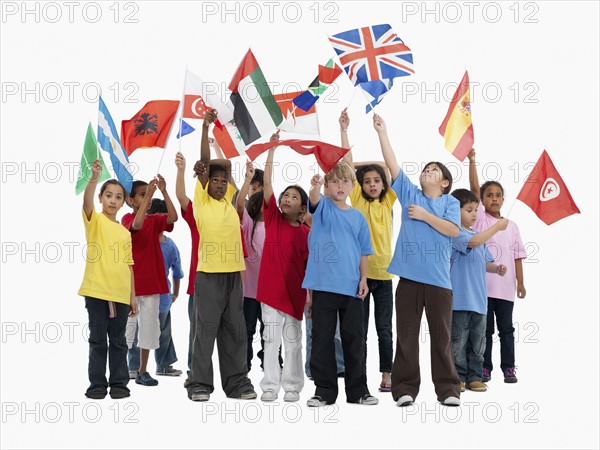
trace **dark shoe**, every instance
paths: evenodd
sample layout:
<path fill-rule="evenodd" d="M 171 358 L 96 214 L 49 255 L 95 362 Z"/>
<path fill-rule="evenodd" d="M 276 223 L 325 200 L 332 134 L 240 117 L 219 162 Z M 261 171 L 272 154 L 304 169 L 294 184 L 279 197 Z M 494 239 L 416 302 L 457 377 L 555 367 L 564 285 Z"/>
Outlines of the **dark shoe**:
<path fill-rule="evenodd" d="M 328 404 L 322 397 L 318 396 L 314 396 L 307 400 L 307 406 L 310 407 L 322 407 L 328 405 Z"/>
<path fill-rule="evenodd" d="M 504 373 L 504 382 L 507 383 L 515 383 L 518 381 L 516 375 L 516 369 L 514 366 L 503 371 Z"/>
<path fill-rule="evenodd" d="M 207 389 L 202 387 L 191 389 L 188 393 L 189 398 L 193 401 L 208 401 L 210 398 L 210 394 Z"/>
<path fill-rule="evenodd" d="M 128 389 L 121 387 L 115 387 L 110 389 L 110 397 L 113 399 L 122 399 L 130 396 L 130 392 Z"/>
<path fill-rule="evenodd" d="M 158 385 L 158 380 L 155 379 L 151 377 L 151 375 L 147 372 L 146 372 L 139 374 L 136 378 L 135 383 L 138 384 L 145 386 L 154 386 Z"/>
<path fill-rule="evenodd" d="M 103 399 L 105 398 L 107 394 L 107 390 L 105 388 L 101 387 L 95 387 L 97 388 L 90 389 L 86 391 L 85 396 L 92 399 Z"/>
<path fill-rule="evenodd" d="M 252 400 L 257 398 L 257 393 L 252 389 L 248 389 L 250 390 L 245 391 L 240 395 L 239 399 L 244 400 Z"/>
<path fill-rule="evenodd" d="M 487 368 L 483 368 L 482 377 L 482 381 L 485 382 L 489 382 L 491 379 L 491 372 Z"/>
<path fill-rule="evenodd" d="M 366 394 L 360 398 L 356 401 L 349 402 L 347 403 L 352 403 L 366 405 L 377 405 L 379 402 L 377 398 L 369 394 Z"/>

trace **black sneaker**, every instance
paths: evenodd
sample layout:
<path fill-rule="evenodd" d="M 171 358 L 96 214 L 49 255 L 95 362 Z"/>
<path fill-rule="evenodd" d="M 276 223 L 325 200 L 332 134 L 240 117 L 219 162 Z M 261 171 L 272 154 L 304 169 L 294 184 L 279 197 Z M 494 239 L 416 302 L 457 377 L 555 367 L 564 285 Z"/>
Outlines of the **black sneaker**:
<path fill-rule="evenodd" d="M 86 391 L 85 396 L 91 399 L 97 399 L 95 400 L 103 399 L 105 398 L 107 394 L 107 390 L 105 388 L 101 387 L 97 387 L 92 389 L 88 389 L 88 391 Z"/>
<path fill-rule="evenodd" d="M 369 394 L 365 394 L 365 395 L 359 398 L 358 400 L 354 401 L 348 401 L 348 403 L 352 403 L 366 405 L 377 405 L 380 401 L 375 397 Z"/>

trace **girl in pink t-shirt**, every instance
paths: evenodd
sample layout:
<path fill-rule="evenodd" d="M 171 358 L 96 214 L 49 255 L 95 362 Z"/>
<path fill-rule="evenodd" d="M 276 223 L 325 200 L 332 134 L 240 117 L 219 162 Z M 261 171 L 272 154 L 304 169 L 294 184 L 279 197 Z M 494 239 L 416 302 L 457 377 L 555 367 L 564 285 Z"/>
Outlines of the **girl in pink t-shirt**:
<path fill-rule="evenodd" d="M 507 274 L 503 277 L 491 276 L 487 273 L 488 309 L 486 335 L 486 347 L 484 355 L 483 376 L 483 382 L 490 381 L 493 367 L 492 360 L 492 339 L 494 332 L 494 315 L 500 338 L 501 369 L 506 383 L 517 383 L 515 363 L 513 313 L 515 293 L 520 298 L 524 298 L 526 294 L 523 277 L 523 268 L 522 261 L 527 256 L 524 249 L 518 226 L 511 220 L 506 229 L 497 233 L 486 242 L 496 264 L 502 264 L 507 267 Z M 500 183 L 496 181 L 488 181 L 480 187 L 475 165 L 475 149 L 468 154 L 469 162 L 469 173 L 470 189 L 477 197 L 481 203 L 477 211 L 477 218 L 473 227 L 476 231 L 483 232 L 498 222 L 502 217 L 500 211 L 504 201 L 504 191 Z"/>

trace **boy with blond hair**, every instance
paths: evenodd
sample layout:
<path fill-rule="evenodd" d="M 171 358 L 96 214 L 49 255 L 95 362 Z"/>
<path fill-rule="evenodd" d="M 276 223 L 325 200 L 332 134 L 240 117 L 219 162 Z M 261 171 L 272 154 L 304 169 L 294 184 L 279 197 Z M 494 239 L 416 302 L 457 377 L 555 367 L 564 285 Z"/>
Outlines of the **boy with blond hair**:
<path fill-rule="evenodd" d="M 303 288 L 314 290 L 308 308 L 312 317 L 312 349 L 310 367 L 316 387 L 315 395 L 306 402 L 309 407 L 319 407 L 335 403 L 338 393 L 334 340 L 338 314 L 344 353 L 346 398 L 349 403 L 372 405 L 378 404 L 378 399 L 370 395 L 366 382 L 366 369 L 364 363 L 363 299 L 368 294 L 367 279 L 368 255 L 373 254 L 368 225 L 362 213 L 348 205 L 346 201 L 355 180 L 354 170 L 346 162 L 340 162 L 326 175 L 324 181 L 320 175 L 312 177 L 309 198 L 309 210 L 313 218 L 309 241 L 309 258 Z M 320 189 L 324 183 L 327 196 L 321 196 Z"/>

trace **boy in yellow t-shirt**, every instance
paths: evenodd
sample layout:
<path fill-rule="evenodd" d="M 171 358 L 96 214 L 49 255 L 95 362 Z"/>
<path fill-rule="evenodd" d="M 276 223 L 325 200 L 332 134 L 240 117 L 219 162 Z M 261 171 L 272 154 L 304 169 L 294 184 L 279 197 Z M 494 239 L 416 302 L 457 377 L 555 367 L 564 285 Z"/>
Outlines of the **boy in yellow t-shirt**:
<path fill-rule="evenodd" d="M 219 360 L 222 387 L 229 398 L 254 399 L 258 397 L 247 375 L 245 319 L 243 313 L 243 296 L 241 273 L 245 268 L 238 214 L 231 202 L 235 191 L 228 181 L 229 176 L 225 167 L 210 163 L 210 150 L 208 140 L 208 127 L 216 118 L 216 112 L 210 111 L 204 120 L 201 147 L 201 159 L 194 168 L 198 176 L 193 203 L 193 211 L 200 237 L 192 323 L 193 346 L 191 372 L 185 384 L 190 399 L 194 401 L 207 401 L 214 390 L 212 360 L 215 338 L 218 342 Z"/>

